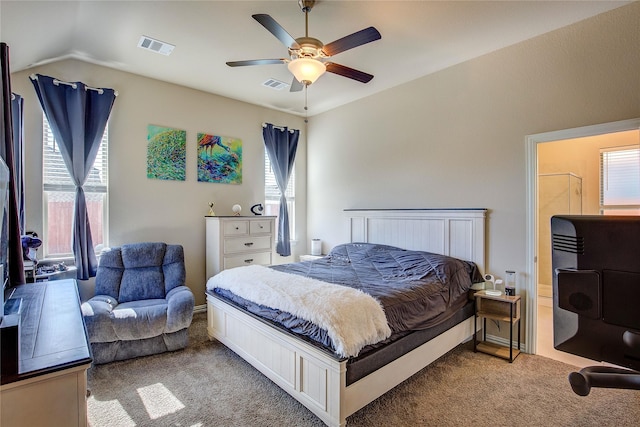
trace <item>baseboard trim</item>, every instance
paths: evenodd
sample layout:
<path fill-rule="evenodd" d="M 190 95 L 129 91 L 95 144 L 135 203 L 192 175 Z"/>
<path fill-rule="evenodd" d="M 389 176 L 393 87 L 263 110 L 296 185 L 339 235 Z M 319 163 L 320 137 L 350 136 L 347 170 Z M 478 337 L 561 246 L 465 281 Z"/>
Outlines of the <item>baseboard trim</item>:
<path fill-rule="evenodd" d="M 194 307 L 194 311 L 193 309 L 194 314 L 196 313 L 200 313 L 208 311 L 207 310 L 207 305 L 205 304 L 201 304 L 203 305 L 198 305 Z"/>

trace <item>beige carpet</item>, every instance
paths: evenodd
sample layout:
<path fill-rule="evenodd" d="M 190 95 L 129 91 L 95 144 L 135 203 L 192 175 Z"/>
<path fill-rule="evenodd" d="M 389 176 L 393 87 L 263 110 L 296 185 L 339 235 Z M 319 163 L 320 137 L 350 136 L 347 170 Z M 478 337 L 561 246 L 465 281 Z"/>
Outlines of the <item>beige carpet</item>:
<path fill-rule="evenodd" d="M 566 377 L 575 367 L 538 356 L 522 354 L 511 364 L 501 359 L 472 351 L 472 344 L 467 343 L 453 350 L 408 380 L 348 418 L 348 426 L 546 426 L 637 426 L 640 419 L 640 391 L 595 389 L 586 397 L 577 396 L 571 390 Z M 89 386 L 92 393 L 88 401 L 88 416 L 90 426 L 323 426 L 316 417 L 245 362 L 218 342 L 208 341 L 206 334 L 206 314 L 200 313 L 195 316 L 190 332 L 190 344 L 186 350 L 92 367 L 89 371 Z"/>

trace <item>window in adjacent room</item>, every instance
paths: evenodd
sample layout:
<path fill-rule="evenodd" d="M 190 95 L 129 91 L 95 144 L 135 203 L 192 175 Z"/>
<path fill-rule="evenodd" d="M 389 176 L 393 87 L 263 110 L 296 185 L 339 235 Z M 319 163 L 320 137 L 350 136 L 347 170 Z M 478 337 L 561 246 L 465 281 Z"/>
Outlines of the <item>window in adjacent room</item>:
<path fill-rule="evenodd" d="M 43 114 L 43 223 L 44 233 L 43 238 L 44 258 L 63 258 L 72 256 L 72 250 L 71 245 L 75 187 L 65 165 L 57 143 L 47 120 Z M 108 174 L 108 125 L 103 135 L 100 147 L 93 166 L 85 183 L 84 188 L 94 248 L 97 255 L 107 243 L 106 239 L 108 226 L 107 214 Z"/>
<path fill-rule="evenodd" d="M 600 213 L 607 215 L 640 215 L 640 147 L 636 146 L 601 149 L 600 156 Z"/>
<path fill-rule="evenodd" d="M 280 191 L 277 185 L 275 177 L 267 151 L 265 149 L 265 215 L 278 216 L 280 205 Z M 295 240 L 294 234 L 295 226 L 295 165 L 291 174 L 285 194 L 287 200 L 287 204 L 289 216 L 289 224 L 291 240 Z M 277 235 L 277 229 L 274 234 Z"/>

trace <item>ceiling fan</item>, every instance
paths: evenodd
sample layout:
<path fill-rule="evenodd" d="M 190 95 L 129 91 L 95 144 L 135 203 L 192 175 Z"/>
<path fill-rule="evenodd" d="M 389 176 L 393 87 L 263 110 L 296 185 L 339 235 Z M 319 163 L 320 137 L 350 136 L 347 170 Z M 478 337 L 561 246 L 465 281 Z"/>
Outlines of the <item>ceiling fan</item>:
<path fill-rule="evenodd" d="M 299 0 L 298 4 L 305 15 L 305 36 L 295 39 L 279 24 L 270 16 L 266 14 L 255 14 L 251 16 L 262 25 L 288 48 L 289 58 L 248 60 L 227 62 L 226 64 L 231 67 L 274 64 L 286 64 L 294 76 L 291 86 L 290 91 L 294 93 L 311 84 L 326 71 L 365 83 L 369 82 L 374 76 L 364 72 L 329 61 L 328 58 L 350 49 L 381 39 L 380 33 L 373 27 L 369 27 L 334 41 L 325 45 L 319 40 L 308 35 L 308 15 L 316 2 L 315 0 Z"/>

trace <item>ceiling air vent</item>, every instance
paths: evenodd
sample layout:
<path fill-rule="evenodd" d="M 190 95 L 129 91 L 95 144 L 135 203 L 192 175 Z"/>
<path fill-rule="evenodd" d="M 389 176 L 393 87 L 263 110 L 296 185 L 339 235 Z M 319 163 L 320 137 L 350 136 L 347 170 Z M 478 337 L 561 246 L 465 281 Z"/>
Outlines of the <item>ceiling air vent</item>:
<path fill-rule="evenodd" d="M 271 78 L 262 83 L 262 85 L 271 88 L 275 90 L 281 90 L 288 87 L 290 85 L 286 83 L 272 78 Z"/>
<path fill-rule="evenodd" d="M 140 39 L 138 43 L 138 47 L 168 56 L 176 46 L 174 45 L 157 40 L 143 35 Z"/>

